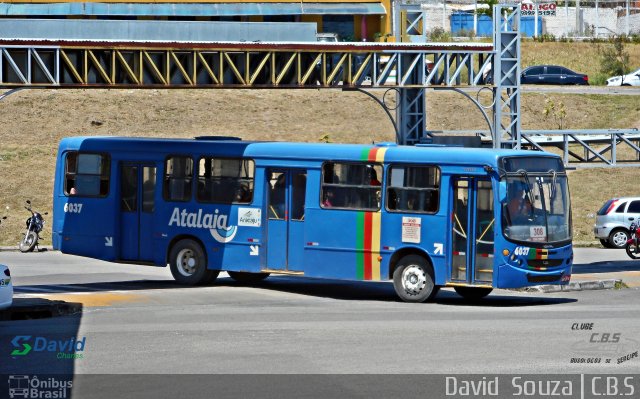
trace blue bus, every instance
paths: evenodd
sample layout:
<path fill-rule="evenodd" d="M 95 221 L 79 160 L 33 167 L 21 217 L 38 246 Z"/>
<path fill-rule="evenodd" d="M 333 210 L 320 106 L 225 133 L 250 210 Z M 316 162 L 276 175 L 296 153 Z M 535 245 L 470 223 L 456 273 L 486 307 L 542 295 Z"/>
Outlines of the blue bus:
<path fill-rule="evenodd" d="M 404 301 L 421 302 L 432 299 L 441 287 L 452 287 L 465 298 L 478 299 L 488 295 L 495 288 L 515 288 L 543 284 L 568 284 L 573 260 L 570 203 L 567 176 L 560 157 L 550 153 L 418 145 L 404 147 L 391 143 L 360 145 L 269 142 L 247 142 L 232 138 L 158 139 L 111 137 L 74 137 L 61 140 L 58 151 L 54 192 L 53 247 L 65 253 L 116 262 L 169 266 L 174 279 L 185 285 L 211 284 L 222 270 L 240 282 L 255 283 L 274 273 L 323 278 L 369 281 L 392 280 L 398 296 Z"/>

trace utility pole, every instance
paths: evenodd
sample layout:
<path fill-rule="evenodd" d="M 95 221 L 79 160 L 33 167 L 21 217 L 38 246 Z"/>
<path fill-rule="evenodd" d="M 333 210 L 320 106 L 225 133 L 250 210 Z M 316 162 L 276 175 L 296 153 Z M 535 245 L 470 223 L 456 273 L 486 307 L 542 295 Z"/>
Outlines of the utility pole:
<path fill-rule="evenodd" d="M 576 31 L 579 37 L 583 35 L 583 28 L 581 23 L 580 12 L 580 0 L 576 0 Z"/>

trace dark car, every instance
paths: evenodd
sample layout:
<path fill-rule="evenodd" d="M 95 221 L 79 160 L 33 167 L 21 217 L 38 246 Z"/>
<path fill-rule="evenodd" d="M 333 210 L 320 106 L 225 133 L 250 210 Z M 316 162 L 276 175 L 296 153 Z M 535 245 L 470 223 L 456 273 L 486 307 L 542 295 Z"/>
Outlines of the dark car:
<path fill-rule="evenodd" d="M 561 85 L 566 84 L 583 85 L 587 85 L 589 84 L 587 75 L 574 72 L 562 66 L 544 65 L 540 66 L 532 66 L 523 70 L 521 76 L 521 84 L 550 84 Z"/>

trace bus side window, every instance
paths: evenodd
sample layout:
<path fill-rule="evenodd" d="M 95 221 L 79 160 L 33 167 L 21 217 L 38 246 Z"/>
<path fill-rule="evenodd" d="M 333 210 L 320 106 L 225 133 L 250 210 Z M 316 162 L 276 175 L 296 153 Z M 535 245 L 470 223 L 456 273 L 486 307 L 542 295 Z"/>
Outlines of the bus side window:
<path fill-rule="evenodd" d="M 191 187 L 193 172 L 193 161 L 190 157 L 184 156 L 175 156 L 167 158 L 165 165 L 164 188 L 164 198 L 168 201 L 189 201 L 191 198 Z"/>
<path fill-rule="evenodd" d="M 110 159 L 107 155 L 72 151 L 67 153 L 65 163 L 65 182 L 64 193 L 69 196 L 100 197 L 107 196 L 109 191 Z"/>
<path fill-rule="evenodd" d="M 381 185 L 378 179 L 382 177 L 383 170 L 381 164 L 367 163 L 348 163 L 326 162 L 323 166 L 323 175 L 321 191 L 321 208 L 340 208 L 345 209 L 368 210 L 374 211 L 380 209 Z"/>
<path fill-rule="evenodd" d="M 285 218 L 286 202 L 286 175 L 282 172 L 271 172 L 269 179 L 269 210 L 268 208 L 269 219 L 275 219 L 282 220 Z"/>
<path fill-rule="evenodd" d="M 304 220 L 305 209 L 306 181 L 306 173 L 296 173 L 293 175 L 292 186 L 292 199 L 291 220 Z"/>
<path fill-rule="evenodd" d="M 440 173 L 438 168 L 434 166 L 410 166 L 392 165 L 389 169 L 387 185 L 387 192 L 386 207 L 389 211 L 419 213 L 436 213 L 438 208 L 440 185 Z"/>
<path fill-rule="evenodd" d="M 229 204 L 235 203 L 242 204 L 246 204 L 251 203 L 253 199 L 254 179 L 254 164 L 253 160 L 240 158 L 223 158 L 201 157 L 198 166 L 198 187 L 196 195 L 199 202 Z"/>

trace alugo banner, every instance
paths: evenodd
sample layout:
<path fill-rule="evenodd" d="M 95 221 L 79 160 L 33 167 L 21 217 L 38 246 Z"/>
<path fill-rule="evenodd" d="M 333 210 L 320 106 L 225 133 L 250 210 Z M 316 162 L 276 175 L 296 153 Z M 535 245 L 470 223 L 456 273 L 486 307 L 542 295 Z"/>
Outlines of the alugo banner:
<path fill-rule="evenodd" d="M 156 399 L 169 398 L 209 399 L 240 398 L 387 398 L 417 399 L 480 398 L 571 398 L 575 399 L 638 398 L 640 394 L 640 376 L 636 374 L 535 374 L 406 375 L 387 374 L 383 375 L 265 375 L 133 375 L 129 374 L 113 375 L 54 375 L 34 374 L 14 375 L 0 374 L 0 397 L 109 399 L 116 398 Z"/>
<path fill-rule="evenodd" d="M 538 7 L 538 16 L 555 16 L 557 7 L 556 3 L 537 3 Z M 521 16 L 534 16 L 536 11 L 535 8 L 535 4 L 531 3 L 521 3 Z"/>

